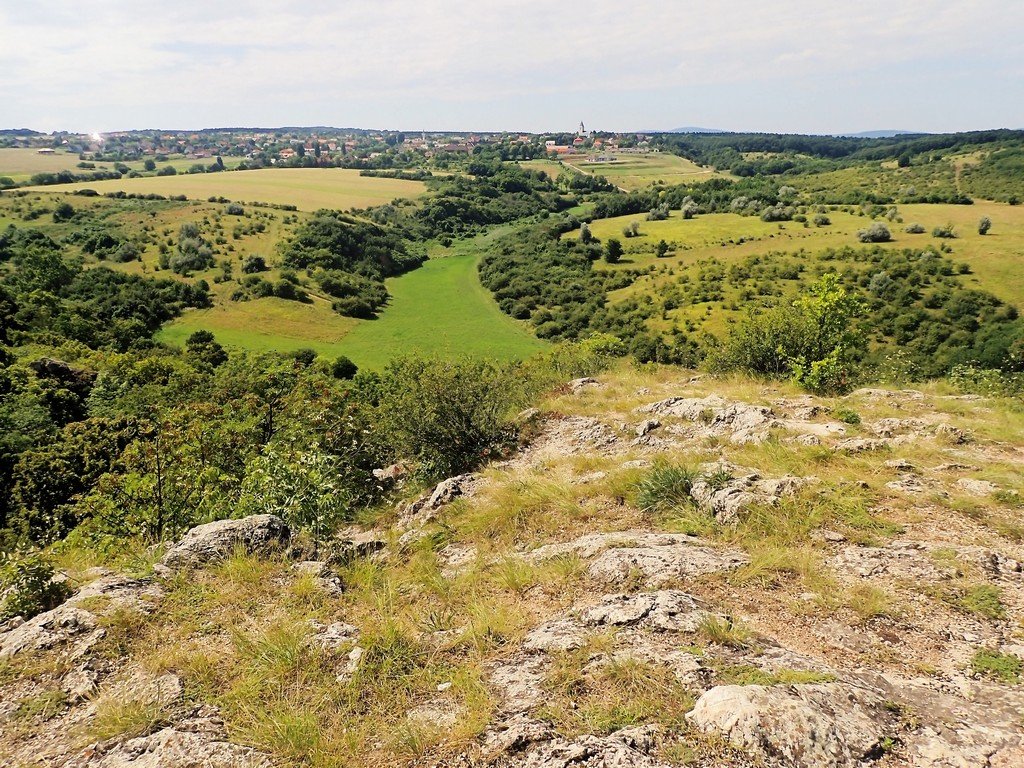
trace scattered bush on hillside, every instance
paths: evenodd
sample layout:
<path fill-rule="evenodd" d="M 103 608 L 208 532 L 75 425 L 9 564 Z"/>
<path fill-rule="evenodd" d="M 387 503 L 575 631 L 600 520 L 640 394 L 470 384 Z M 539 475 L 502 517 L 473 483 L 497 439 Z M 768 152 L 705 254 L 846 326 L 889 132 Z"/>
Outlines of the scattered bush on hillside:
<path fill-rule="evenodd" d="M 954 228 L 952 224 L 945 224 L 947 225 L 934 227 L 931 233 L 932 237 L 942 239 L 954 239 L 958 236 L 955 233 Z"/>
<path fill-rule="evenodd" d="M 926 231 L 923 225 L 917 223 L 913 223 L 905 228 L 905 232 L 912 234 L 922 234 Z"/>
<path fill-rule="evenodd" d="M 888 242 L 892 240 L 890 229 L 880 222 L 875 222 L 865 229 L 859 230 L 857 236 L 860 242 L 865 243 L 875 243 Z"/>
<path fill-rule="evenodd" d="M 335 359 L 331 365 L 331 373 L 334 378 L 344 380 L 348 380 L 353 379 L 358 371 L 357 365 L 347 357 L 343 355 Z"/>
<path fill-rule="evenodd" d="M 978 225 L 978 233 L 981 235 L 986 235 L 990 230 L 992 226 L 992 223 L 990 218 L 986 216 L 981 218 Z"/>
<path fill-rule="evenodd" d="M 195 271 L 201 271 L 213 266 L 214 262 L 212 250 L 206 241 L 201 237 L 199 227 L 193 223 L 184 223 L 180 229 L 176 253 L 170 256 L 167 261 L 167 266 L 173 271 L 179 274 L 187 275 Z"/>

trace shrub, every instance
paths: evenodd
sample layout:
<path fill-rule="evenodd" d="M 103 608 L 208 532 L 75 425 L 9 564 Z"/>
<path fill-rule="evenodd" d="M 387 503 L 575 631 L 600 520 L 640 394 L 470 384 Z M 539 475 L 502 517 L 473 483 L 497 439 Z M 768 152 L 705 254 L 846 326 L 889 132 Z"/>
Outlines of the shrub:
<path fill-rule="evenodd" d="M 354 378 L 358 370 L 357 366 L 346 356 L 339 356 L 331 365 L 331 373 L 333 377 L 337 379 L 348 380 Z"/>
<path fill-rule="evenodd" d="M 408 356 L 391 362 L 381 376 L 381 395 L 377 412 L 379 433 L 397 458 L 409 458 L 419 462 L 425 472 L 433 477 L 447 477 L 473 468 L 511 445 L 514 438 L 511 415 L 524 404 L 510 392 L 509 382 L 514 372 L 484 361 L 430 361 Z"/>
<path fill-rule="evenodd" d="M 986 235 L 990 231 L 992 224 L 991 219 L 987 216 L 981 218 L 978 225 L 978 233 L 981 235 Z"/>
<path fill-rule="evenodd" d="M 845 291 L 836 274 L 827 274 L 790 305 L 775 308 L 758 314 L 752 313 L 732 330 L 721 349 L 711 355 L 709 362 L 712 368 L 722 371 L 738 371 L 775 377 L 791 376 L 804 387 L 817 392 L 841 392 L 848 386 L 852 376 L 854 358 L 863 346 L 863 339 L 854 331 L 853 322 L 861 310 L 861 299 Z"/>
<path fill-rule="evenodd" d="M 915 223 L 910 225 L 905 228 L 905 232 L 912 234 L 922 234 L 926 231 L 923 225 Z"/>
<path fill-rule="evenodd" d="M 241 271 L 245 274 L 253 274 L 267 271 L 268 268 L 264 258 L 258 255 L 249 255 L 246 259 L 242 266 Z"/>
<path fill-rule="evenodd" d="M 857 236 L 860 242 L 865 243 L 873 243 L 888 242 L 892 240 L 890 229 L 880 222 L 875 222 L 867 228 L 858 231 Z"/>
<path fill-rule="evenodd" d="M 832 224 L 831 219 L 827 215 L 823 214 L 818 214 L 813 217 L 813 222 L 816 226 L 821 227 L 828 226 Z"/>
<path fill-rule="evenodd" d="M 225 210 L 225 214 L 229 215 L 238 216 L 244 216 L 245 214 L 244 207 L 236 203 L 231 203 L 226 206 Z"/>
<path fill-rule="evenodd" d="M 936 238 L 943 239 L 955 239 L 956 235 L 952 224 L 946 224 L 948 225 L 933 228 L 931 235 Z"/>
<path fill-rule="evenodd" d="M 846 408 L 837 408 L 834 413 L 835 418 L 844 423 L 851 425 L 858 425 L 862 422 L 860 415 L 854 411 Z"/>
<path fill-rule="evenodd" d="M 621 259 L 623 253 L 623 249 L 620 241 L 611 237 L 606 244 L 604 256 L 605 261 L 610 264 L 618 263 Z"/>
<path fill-rule="evenodd" d="M 0 622 L 19 615 L 27 620 L 39 614 L 52 609 L 64 602 L 70 595 L 70 590 L 64 582 L 54 580 L 55 571 L 51 564 L 40 554 L 30 554 L 14 559 L 5 565 L 0 575 L 0 590 L 5 596 L 0 604 Z"/>

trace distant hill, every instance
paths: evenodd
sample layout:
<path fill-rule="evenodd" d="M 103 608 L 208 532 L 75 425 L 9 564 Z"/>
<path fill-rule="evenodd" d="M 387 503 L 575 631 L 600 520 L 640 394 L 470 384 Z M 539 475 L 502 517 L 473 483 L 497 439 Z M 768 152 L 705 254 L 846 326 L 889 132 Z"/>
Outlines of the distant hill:
<path fill-rule="evenodd" d="M 637 133 L 652 134 L 685 134 L 689 133 L 700 134 L 707 133 L 711 134 L 728 133 L 727 131 L 720 129 L 692 126 L 687 126 L 666 130 L 653 130 L 637 131 Z"/>
<path fill-rule="evenodd" d="M 858 138 L 891 138 L 899 136 L 914 135 L 929 135 L 925 132 L 899 130 L 875 130 L 853 133 L 846 133 L 834 134 L 841 137 Z"/>

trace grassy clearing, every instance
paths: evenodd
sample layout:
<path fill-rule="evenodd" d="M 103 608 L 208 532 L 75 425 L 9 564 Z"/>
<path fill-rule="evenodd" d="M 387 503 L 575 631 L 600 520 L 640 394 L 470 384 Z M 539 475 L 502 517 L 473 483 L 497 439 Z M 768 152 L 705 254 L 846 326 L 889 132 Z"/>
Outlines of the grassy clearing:
<path fill-rule="evenodd" d="M 588 175 L 601 175 L 620 188 L 631 191 L 643 188 L 655 183 L 673 185 L 705 180 L 723 175 L 710 168 L 702 168 L 686 158 L 667 153 L 653 153 L 645 155 L 630 155 L 618 153 L 614 162 L 588 162 L 580 157 L 571 157 L 563 161 L 565 165 Z"/>
<path fill-rule="evenodd" d="M 425 184 L 414 181 L 360 176 L 358 170 L 329 168 L 281 168 L 225 173 L 199 174 L 114 180 L 51 186 L 32 190 L 65 191 L 89 188 L 101 193 L 120 191 L 139 194 L 184 195 L 192 199 L 204 200 L 212 196 L 224 197 L 236 201 L 252 201 L 296 205 L 299 210 L 312 211 L 321 208 L 340 209 L 363 208 L 387 203 L 396 198 L 416 198 L 424 192 Z"/>
<path fill-rule="evenodd" d="M 393 299 L 377 320 L 359 323 L 341 345 L 341 350 L 360 366 L 378 369 L 397 354 L 410 353 L 447 357 L 466 356 L 507 360 L 524 358 L 548 346 L 532 335 L 525 326 L 502 313 L 491 295 L 479 282 L 476 266 L 490 236 L 485 235 L 459 244 L 443 255 L 437 252 L 419 269 L 386 282 Z"/>

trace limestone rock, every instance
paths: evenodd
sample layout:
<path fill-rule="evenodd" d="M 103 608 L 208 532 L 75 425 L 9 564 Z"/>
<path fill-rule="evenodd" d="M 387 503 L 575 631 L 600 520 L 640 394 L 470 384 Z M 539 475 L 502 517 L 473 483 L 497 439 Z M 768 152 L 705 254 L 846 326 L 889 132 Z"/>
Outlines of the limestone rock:
<path fill-rule="evenodd" d="M 999 486 L 984 480 L 969 478 L 960 478 L 956 483 L 958 488 L 972 495 L 982 497 L 991 495 L 1000 490 Z"/>
<path fill-rule="evenodd" d="M 887 447 L 888 443 L 883 440 L 858 437 L 843 439 L 833 447 L 836 452 L 853 454 L 858 453 L 881 450 Z"/>
<path fill-rule="evenodd" d="M 10 657 L 25 651 L 38 651 L 66 645 L 71 658 L 80 658 L 104 635 L 104 630 L 98 626 L 96 616 L 92 613 L 66 603 L 65 604 L 37 616 L 6 633 L 0 636 L 0 659 Z"/>
<path fill-rule="evenodd" d="M 643 576 L 648 583 L 659 586 L 713 573 L 732 570 L 748 562 L 748 558 L 738 551 L 686 543 L 660 546 L 617 547 L 606 550 L 594 559 L 588 569 L 589 575 L 596 580 L 608 583 L 623 583 L 637 573 Z"/>
<path fill-rule="evenodd" d="M 605 625 L 617 626 L 630 625 L 641 625 L 660 630 L 678 632 L 695 632 L 707 614 L 692 596 L 680 590 L 663 590 L 631 595 L 623 594 L 607 595 L 597 604 L 582 612 L 581 619 L 584 623 L 592 626 Z"/>
<path fill-rule="evenodd" d="M 209 563 L 227 557 L 239 546 L 249 553 L 265 552 L 286 546 L 290 538 L 290 530 L 283 520 L 275 515 L 261 514 L 239 519 L 219 520 L 193 528 L 172 548 L 163 557 L 161 564 L 168 568 L 175 569 L 200 567 Z"/>
<path fill-rule="evenodd" d="M 252 749 L 228 742 L 223 724 L 212 708 L 203 708 L 188 719 L 145 736 L 134 738 L 112 746 L 103 745 L 86 751 L 80 758 L 69 763 L 67 768 L 272 768 L 272 763 L 267 757 Z"/>
<path fill-rule="evenodd" d="M 568 382 L 567 386 L 572 394 L 577 394 L 588 387 L 600 386 L 599 382 L 595 379 L 591 377 L 581 377 Z"/>
<path fill-rule="evenodd" d="M 872 753 L 891 730 L 892 715 L 887 712 L 884 699 L 878 694 L 862 688 L 837 683 L 799 686 L 718 686 L 702 695 L 686 718 L 696 727 L 704 731 L 721 734 L 733 744 L 766 760 L 777 761 L 794 768 L 856 768 Z"/>
<path fill-rule="evenodd" d="M 540 625 L 527 634 L 524 643 L 526 649 L 534 651 L 569 651 L 582 647 L 586 642 L 586 630 L 579 623 L 569 618 L 562 618 Z"/>
<path fill-rule="evenodd" d="M 300 562 L 293 565 L 293 569 L 302 575 L 310 576 L 328 595 L 335 597 L 342 595 L 344 591 L 340 578 L 323 561 L 309 560 Z"/>

